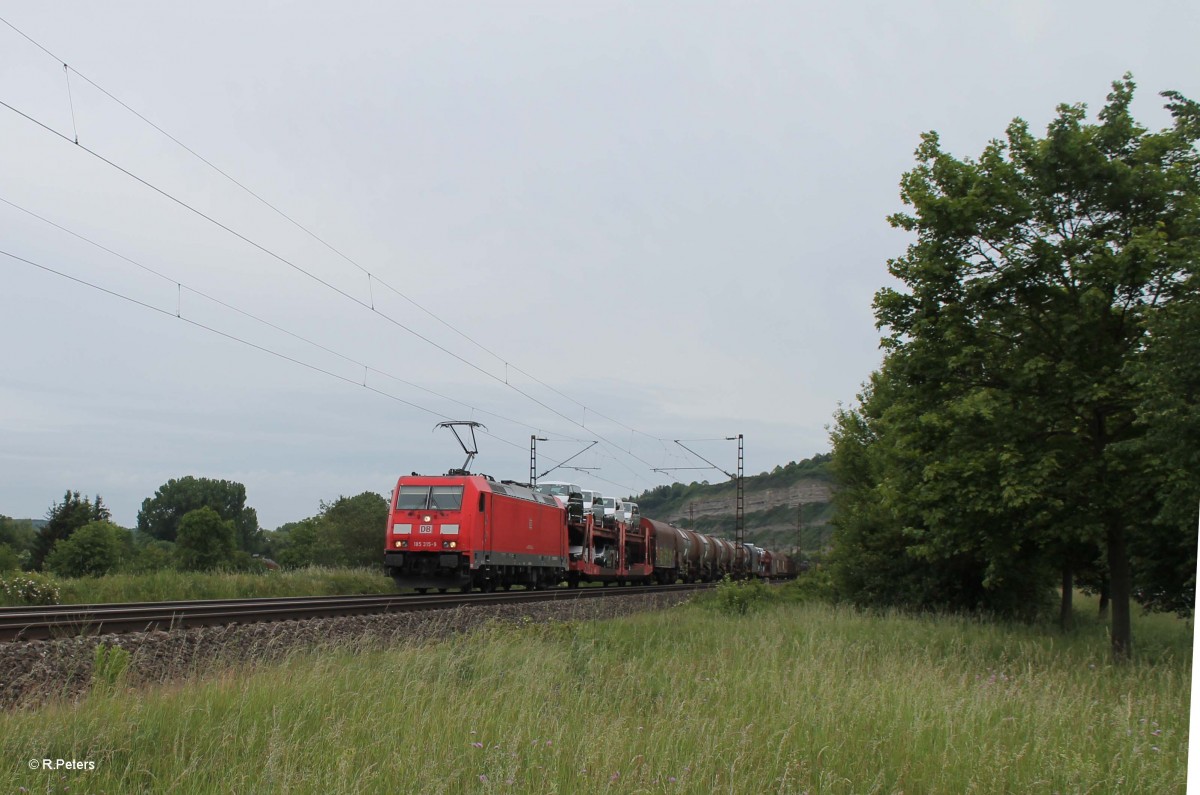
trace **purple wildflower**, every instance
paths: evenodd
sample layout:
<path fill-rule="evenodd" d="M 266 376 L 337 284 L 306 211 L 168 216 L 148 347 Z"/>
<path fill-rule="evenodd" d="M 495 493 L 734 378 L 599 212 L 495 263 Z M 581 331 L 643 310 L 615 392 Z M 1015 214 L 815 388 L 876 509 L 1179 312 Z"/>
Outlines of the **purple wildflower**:
<path fill-rule="evenodd" d="M 487 783 L 489 778 L 485 775 L 481 774 L 479 777 L 479 781 L 482 783 Z"/>
<path fill-rule="evenodd" d="M 473 745 L 472 746 L 476 748 L 483 748 L 483 743 L 481 742 L 475 742 L 471 744 Z"/>

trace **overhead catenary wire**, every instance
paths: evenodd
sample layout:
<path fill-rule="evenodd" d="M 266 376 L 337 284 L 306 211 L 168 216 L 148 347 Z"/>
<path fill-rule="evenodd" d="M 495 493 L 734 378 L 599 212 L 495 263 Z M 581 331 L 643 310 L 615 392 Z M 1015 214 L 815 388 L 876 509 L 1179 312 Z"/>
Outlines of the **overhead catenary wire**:
<path fill-rule="evenodd" d="M 363 386 L 354 380 L 326 369 L 281 353 L 183 316 L 174 314 L 169 311 L 108 288 L 1 249 L 0 254 L 60 277 L 146 309 L 181 321 L 260 351 L 356 386 Z M 429 408 L 378 390 L 372 390 L 413 408 L 437 417 L 447 417 L 441 413 Z"/>
<path fill-rule="evenodd" d="M 541 433 L 551 433 L 544 429 L 470 404 L 407 380 L 315 341 L 205 292 L 190 286 L 163 272 L 131 258 L 81 234 L 0 196 L 0 202 L 42 222 L 177 287 L 177 300 L 175 316 L 181 318 L 183 290 L 325 352 L 357 367 L 455 404 Z M 586 441 L 569 437 L 565 440 L 581 442 Z"/>
<path fill-rule="evenodd" d="M 482 374 L 502 384 L 566 421 L 587 431 L 597 437 L 608 446 L 625 453 L 643 464 L 653 471 L 653 465 L 631 452 L 625 451 L 605 437 L 507 381 L 469 361 L 383 312 L 371 308 L 367 303 L 256 242 L 209 215 L 167 192 L 82 144 L 74 144 L 76 148 L 85 152 L 177 204 L 324 286 L 377 316 L 410 333 Z M 70 137 L 0 99 L 0 105 L 42 128 L 62 140 L 71 143 Z"/>
<path fill-rule="evenodd" d="M 657 467 L 633 451 L 632 437 L 636 434 L 658 442 L 666 448 L 666 439 L 645 432 L 624 423 L 579 401 L 507 360 L 365 268 L 346 254 L 312 231 L 97 83 L 76 69 L 1 16 L 0 21 L 63 66 L 67 79 L 75 140 L 0 99 L 0 105 L 83 150 L 113 168 L 322 285 L 364 308 L 489 378 L 503 384 L 549 412 L 597 437 L 604 445 L 637 461 L 654 474 L 664 474 L 662 467 Z M 70 71 L 78 77 L 215 171 L 229 181 L 366 275 L 368 282 L 369 302 L 364 301 L 285 258 L 88 147 L 79 144 L 73 102 L 70 96 Z M 375 282 L 505 365 L 503 378 L 467 359 L 387 314 L 378 310 L 375 303 Z M 578 421 L 513 384 L 508 375 L 510 369 L 583 409 L 583 422 Z M 631 433 L 630 445 L 624 448 L 586 425 L 588 412 Z M 367 365 L 362 365 L 364 373 L 362 385 L 366 387 L 366 373 L 374 372 L 468 408 L 531 428 L 535 427 L 456 400 Z M 281 328 L 276 329 L 321 349 L 319 344 Z M 242 311 L 192 289 L 185 288 L 236 312 Z M 638 474 L 617 457 L 605 456 L 626 469 L 637 479 Z M 184 285 L 177 283 L 178 293 L 176 316 L 180 314 Z M 324 349 L 329 353 L 353 361 L 335 351 Z"/>
<path fill-rule="evenodd" d="M 452 420 L 450 416 L 355 380 L 326 369 L 192 319 L 174 314 L 157 306 L 24 257 L 0 248 L 0 254 L 48 273 L 164 316 L 177 319 L 194 327 L 337 380 L 366 390 L 443 420 Z M 526 446 L 489 432 L 485 432 L 489 437 L 514 448 L 524 450 Z M 617 485 L 622 485 L 598 477 L 597 479 Z"/>
<path fill-rule="evenodd" d="M 4 22 L 7 26 L 54 60 L 60 62 L 65 70 L 71 71 L 102 94 L 138 118 L 192 156 L 235 185 L 297 228 L 340 257 L 367 276 L 368 291 L 371 295 L 370 308 L 374 310 L 374 295 L 372 285 L 372 280 L 387 289 L 436 321 L 476 347 L 505 364 L 505 370 L 512 369 L 567 401 L 583 409 L 585 418 L 589 407 L 527 371 L 509 361 L 457 327 L 421 304 L 364 267 L 354 259 L 299 222 L 240 181 L 193 149 L 179 139 L 135 109 L 87 76 L 73 67 L 67 66 L 66 61 L 55 54 L 4 18 L 0 17 L 0 22 Z M 596 416 L 635 434 L 661 441 L 661 437 L 637 429 L 592 408 L 589 409 Z M 504 382 L 508 384 L 508 373 L 505 372 Z M 624 452 L 632 456 L 631 450 L 625 448 Z M 586 428 L 586 424 L 574 423 L 582 428 Z M 621 449 L 610 442 L 605 442 L 611 446 Z M 649 466 L 649 462 L 641 461 L 644 465 Z M 78 132 L 75 139 L 78 144 Z"/>
<path fill-rule="evenodd" d="M 299 222 L 240 181 L 177 138 L 122 100 L 81 72 L 67 65 L 65 61 L 1 16 L 0 20 L 19 35 L 56 61 L 60 62 L 66 71 L 74 72 L 80 78 L 114 102 L 138 118 L 201 162 L 244 191 L 278 215 L 340 257 L 367 276 L 367 285 L 371 295 L 370 307 L 374 309 L 373 281 L 411 304 L 422 312 L 484 352 L 505 364 L 505 370 L 512 369 L 567 401 L 583 408 L 585 418 L 589 407 L 527 371 L 509 361 L 457 327 L 424 306 L 375 274 L 363 267 L 351 257 Z M 592 408 L 592 414 L 635 434 L 645 436 L 654 440 L 662 438 L 637 429 Z M 79 143 L 78 131 L 74 143 Z M 508 375 L 505 375 L 505 383 L 508 383 Z M 625 450 L 626 454 L 631 454 L 630 450 Z M 67 89 L 70 91 L 70 82 Z M 648 462 L 642 462 L 648 466 Z"/>
<path fill-rule="evenodd" d="M 219 227 L 230 234 L 283 263 L 358 305 L 424 341 L 486 376 L 500 383 L 557 416 L 597 437 L 609 447 L 624 453 L 647 467 L 650 472 L 655 472 L 655 468 L 650 462 L 612 442 L 606 437 L 549 405 L 504 379 L 499 377 L 433 341 L 383 312 L 374 310 L 360 299 L 305 269 L 250 239 L 207 214 L 144 179 L 82 144 L 77 143 L 73 146 L 83 151 L 164 197 Z M 71 139 L 51 126 L 0 99 L 0 106 L 8 109 L 65 142 L 72 143 Z M 659 441 L 659 437 L 652 437 Z"/>

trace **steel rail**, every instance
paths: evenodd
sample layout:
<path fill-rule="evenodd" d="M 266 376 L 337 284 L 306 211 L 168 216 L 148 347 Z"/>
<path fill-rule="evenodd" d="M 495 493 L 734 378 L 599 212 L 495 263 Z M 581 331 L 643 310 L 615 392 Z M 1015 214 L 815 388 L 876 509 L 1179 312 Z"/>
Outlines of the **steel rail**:
<path fill-rule="evenodd" d="M 666 586 L 558 588 L 541 591 L 523 591 L 459 594 L 388 594 L 326 597 L 295 597 L 100 604 L 0 608 L 0 641 L 28 641 L 96 634 L 165 630 L 194 627 L 387 613 L 448 609 L 463 606 L 484 606 L 617 596 L 673 593 L 709 588 L 712 584 L 683 584 Z"/>

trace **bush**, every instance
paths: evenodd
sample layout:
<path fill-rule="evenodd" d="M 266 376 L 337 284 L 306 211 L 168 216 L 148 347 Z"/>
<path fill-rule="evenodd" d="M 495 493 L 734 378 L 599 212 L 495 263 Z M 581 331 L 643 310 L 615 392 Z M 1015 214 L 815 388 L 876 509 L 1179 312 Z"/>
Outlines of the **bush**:
<path fill-rule="evenodd" d="M 16 552 L 7 544 L 0 544 L 0 572 L 17 570 L 21 569 L 20 560 Z"/>
<path fill-rule="evenodd" d="M 233 522 L 222 519 L 216 511 L 207 506 L 186 513 L 180 521 L 175 546 L 176 557 L 180 568 L 184 570 L 209 571 L 231 564 L 234 560 L 236 531 Z"/>
<path fill-rule="evenodd" d="M 244 551 L 238 550 L 234 554 L 231 560 L 223 569 L 232 572 L 256 574 L 265 574 L 271 569 L 264 563 L 262 559 Z"/>
<path fill-rule="evenodd" d="M 148 539 L 137 545 L 132 556 L 121 569 L 121 573 L 136 574 L 146 574 L 175 568 L 175 543 L 154 539 Z"/>
<path fill-rule="evenodd" d="M 782 586 L 781 591 L 783 600 L 794 602 L 823 601 L 828 602 L 836 601 L 836 590 L 831 573 L 828 568 L 814 567 L 802 573 L 795 579 Z"/>
<path fill-rule="evenodd" d="M 32 573 L 22 573 L 0 578 L 0 597 L 7 605 L 59 605 L 60 589 L 54 578 L 47 575 Z"/>
<path fill-rule="evenodd" d="M 75 531 L 70 537 L 55 542 L 45 560 L 45 567 L 59 576 L 68 577 L 101 576 L 114 570 L 127 555 L 131 545 L 131 535 L 128 531 L 110 522 L 101 520 L 92 522 Z"/>
<path fill-rule="evenodd" d="M 719 611 L 734 615 L 744 615 L 752 610 L 758 610 L 776 597 L 769 586 L 760 579 L 740 580 L 733 580 L 727 575 L 716 587 L 715 605 Z"/>

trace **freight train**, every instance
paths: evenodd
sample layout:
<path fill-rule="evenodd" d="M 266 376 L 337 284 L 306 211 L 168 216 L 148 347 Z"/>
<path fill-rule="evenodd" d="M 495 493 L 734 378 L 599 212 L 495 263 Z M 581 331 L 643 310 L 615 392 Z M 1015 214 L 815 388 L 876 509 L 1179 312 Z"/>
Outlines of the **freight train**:
<path fill-rule="evenodd" d="M 384 556 L 385 571 L 402 588 L 470 591 L 476 587 L 488 592 L 519 585 L 536 590 L 563 584 L 577 588 L 580 583 L 637 584 L 714 581 L 729 575 L 733 577 L 784 578 L 796 575 L 792 559 L 751 544 L 742 545 L 636 515 L 626 522 L 622 514 L 605 516 L 601 505 L 584 512 L 581 494 L 569 493 L 566 499 L 538 491 L 528 485 L 455 470 L 444 476 L 405 475 L 399 479 L 390 504 Z"/>

